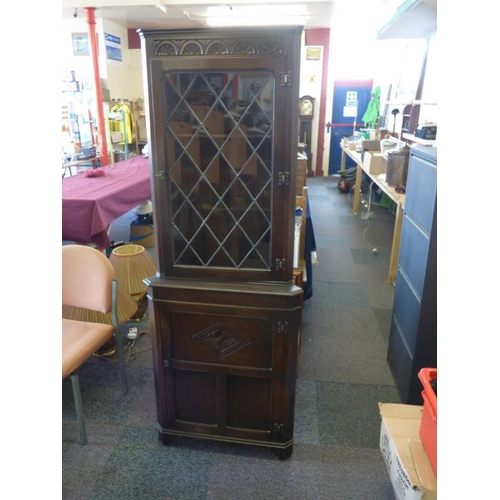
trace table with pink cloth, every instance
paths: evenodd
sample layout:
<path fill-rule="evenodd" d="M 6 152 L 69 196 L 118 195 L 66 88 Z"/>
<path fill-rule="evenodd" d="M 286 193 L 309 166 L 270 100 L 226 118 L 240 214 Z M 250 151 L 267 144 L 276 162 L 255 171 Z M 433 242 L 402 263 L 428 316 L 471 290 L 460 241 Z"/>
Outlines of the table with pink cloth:
<path fill-rule="evenodd" d="M 93 243 L 101 250 L 107 248 L 111 244 L 108 233 L 108 227 L 115 220 L 132 209 L 151 198 L 149 159 L 141 156 L 137 156 L 126 160 L 102 167 L 103 175 L 95 177 L 86 177 L 83 172 L 62 179 L 62 240 L 85 244 Z"/>

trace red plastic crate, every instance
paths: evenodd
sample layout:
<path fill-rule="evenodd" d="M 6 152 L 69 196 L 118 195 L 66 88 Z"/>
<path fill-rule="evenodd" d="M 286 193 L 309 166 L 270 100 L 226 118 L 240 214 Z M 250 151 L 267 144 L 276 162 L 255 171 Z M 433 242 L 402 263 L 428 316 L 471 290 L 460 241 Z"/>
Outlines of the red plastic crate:
<path fill-rule="evenodd" d="M 421 422 L 419 432 L 420 438 L 428 456 L 434 472 L 437 477 L 437 396 L 431 384 L 434 379 L 437 383 L 437 368 L 422 368 L 418 374 L 424 388 L 422 395 L 424 401 Z"/>

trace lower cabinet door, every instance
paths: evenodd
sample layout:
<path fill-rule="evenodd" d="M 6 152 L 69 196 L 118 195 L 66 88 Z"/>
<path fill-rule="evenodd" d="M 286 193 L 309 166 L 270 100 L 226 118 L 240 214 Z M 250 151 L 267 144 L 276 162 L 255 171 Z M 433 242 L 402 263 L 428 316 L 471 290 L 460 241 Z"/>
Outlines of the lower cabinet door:
<path fill-rule="evenodd" d="M 153 301 L 154 327 L 154 351 L 159 433 L 165 443 L 170 436 L 184 435 L 266 446 L 291 453 L 293 441 L 293 425 L 300 307 L 293 306 L 290 310 L 273 307 L 273 298 L 269 299 L 268 307 L 228 306 L 210 302 L 213 296 L 199 303 L 180 303 L 173 301 Z"/>

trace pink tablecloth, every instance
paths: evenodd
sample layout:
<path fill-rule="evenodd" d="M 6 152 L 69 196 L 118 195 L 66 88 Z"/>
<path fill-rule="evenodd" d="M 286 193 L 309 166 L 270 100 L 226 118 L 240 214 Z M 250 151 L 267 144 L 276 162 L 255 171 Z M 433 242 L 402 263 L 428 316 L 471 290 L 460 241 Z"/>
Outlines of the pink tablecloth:
<path fill-rule="evenodd" d="M 95 243 L 99 249 L 105 249 L 111 244 L 106 230 L 111 222 L 143 202 L 151 199 L 149 159 L 139 156 L 101 168 L 105 174 L 100 177 L 85 177 L 83 172 L 76 175 L 62 179 L 62 240 L 73 241 L 79 243 Z"/>

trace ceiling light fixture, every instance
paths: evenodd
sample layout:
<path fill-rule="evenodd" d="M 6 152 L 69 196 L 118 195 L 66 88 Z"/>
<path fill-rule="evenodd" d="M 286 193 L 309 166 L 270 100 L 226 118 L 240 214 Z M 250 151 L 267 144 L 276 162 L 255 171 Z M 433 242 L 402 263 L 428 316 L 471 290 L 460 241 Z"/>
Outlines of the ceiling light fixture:
<path fill-rule="evenodd" d="M 305 16 L 264 16 L 231 17 L 233 16 L 223 17 L 210 17 L 206 19 L 207 25 L 215 27 L 232 26 L 255 26 L 298 25 L 305 25 Z"/>
<path fill-rule="evenodd" d="M 156 0 L 156 8 L 158 8 L 163 12 L 166 14 L 167 12 L 167 6 L 161 1 L 163 0 Z"/>
<path fill-rule="evenodd" d="M 238 5 L 230 4 L 215 6 L 209 6 L 203 14 L 185 9 L 183 13 L 191 20 L 204 21 L 209 26 L 217 27 L 228 26 L 249 26 L 253 25 L 257 26 L 270 25 L 305 25 L 307 11 L 306 6 L 302 4 L 280 4 L 272 4 Z"/>
<path fill-rule="evenodd" d="M 261 16 L 282 16 L 286 17 L 291 16 L 305 16 L 307 12 L 306 6 L 302 4 L 262 4 L 240 5 L 234 5 L 229 4 L 222 6 L 209 6 L 206 11 L 208 17 L 243 17 L 248 16 L 252 17 Z"/>

